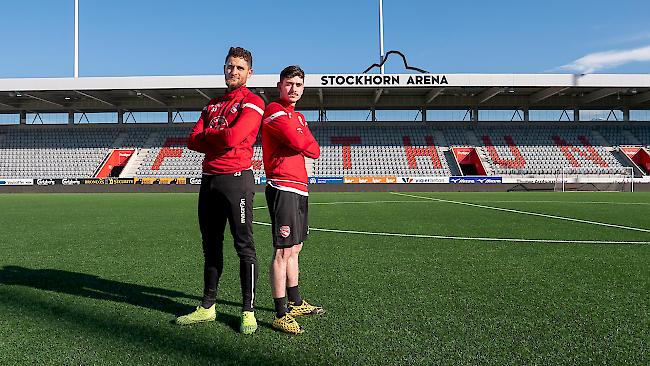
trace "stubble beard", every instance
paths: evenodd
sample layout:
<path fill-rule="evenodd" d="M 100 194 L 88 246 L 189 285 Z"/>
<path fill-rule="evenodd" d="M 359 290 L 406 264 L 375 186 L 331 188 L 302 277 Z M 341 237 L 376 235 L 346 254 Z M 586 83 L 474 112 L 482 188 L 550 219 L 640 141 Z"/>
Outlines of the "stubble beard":
<path fill-rule="evenodd" d="M 245 83 L 239 80 L 237 81 L 232 81 L 226 80 L 226 85 L 228 90 L 231 91 L 236 89 L 244 85 Z"/>

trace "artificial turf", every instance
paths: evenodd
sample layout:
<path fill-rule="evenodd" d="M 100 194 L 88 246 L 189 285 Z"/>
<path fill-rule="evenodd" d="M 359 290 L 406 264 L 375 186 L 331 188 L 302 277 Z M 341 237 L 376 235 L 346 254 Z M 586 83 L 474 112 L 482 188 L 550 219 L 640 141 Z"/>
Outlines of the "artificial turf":
<path fill-rule="evenodd" d="M 493 364 L 649 364 L 650 360 L 650 194 L 638 193 L 417 193 L 404 196 L 387 193 L 313 193 L 310 197 L 310 237 L 301 256 L 301 287 L 304 298 L 329 310 L 323 317 L 298 319 L 307 331 L 298 337 L 271 330 L 272 306 L 267 270 L 271 255 L 269 227 L 257 223 L 255 233 L 260 271 L 256 301 L 260 329 L 252 336 L 239 335 L 240 294 L 237 259 L 229 236 L 225 245 L 225 267 L 219 290 L 217 322 L 186 327 L 173 325 L 173 318 L 196 307 L 202 287 L 202 263 L 195 194 L 6 194 L 0 195 L 0 364 L 156 364 L 160 365 L 241 364 Z M 315 229 L 450 236 L 458 239 L 390 236 L 323 231 Z M 262 194 L 256 195 L 255 221 L 269 222 Z M 636 244 L 557 243 L 543 240 L 641 242 Z M 471 240 L 476 237 L 541 240 L 537 242 Z"/>

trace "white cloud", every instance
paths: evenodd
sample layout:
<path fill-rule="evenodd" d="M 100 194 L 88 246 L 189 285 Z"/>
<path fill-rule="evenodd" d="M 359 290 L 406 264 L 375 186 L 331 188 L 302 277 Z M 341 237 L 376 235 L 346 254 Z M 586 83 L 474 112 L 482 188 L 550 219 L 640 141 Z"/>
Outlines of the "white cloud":
<path fill-rule="evenodd" d="M 576 60 L 569 64 L 559 67 L 559 69 L 564 70 L 576 71 L 582 73 L 592 73 L 599 70 L 606 69 L 633 62 L 645 62 L 650 61 L 650 46 L 647 46 L 638 48 L 625 50 L 613 50 L 588 54 Z"/>

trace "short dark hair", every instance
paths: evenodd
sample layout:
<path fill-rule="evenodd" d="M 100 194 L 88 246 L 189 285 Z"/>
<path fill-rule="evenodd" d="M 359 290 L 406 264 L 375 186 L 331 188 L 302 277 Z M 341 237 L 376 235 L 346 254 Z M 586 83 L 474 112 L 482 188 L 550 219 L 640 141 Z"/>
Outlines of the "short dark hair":
<path fill-rule="evenodd" d="M 241 47 L 230 47 L 229 51 L 226 57 L 225 62 L 227 62 L 228 58 L 233 57 L 243 58 L 248 64 L 249 68 L 252 68 L 253 63 L 252 56 L 251 52 Z"/>
<path fill-rule="evenodd" d="M 283 69 L 280 74 L 280 80 L 282 81 L 283 79 L 296 77 L 297 76 L 303 79 L 304 81 L 305 75 L 305 74 L 303 70 L 297 65 L 292 65 Z"/>

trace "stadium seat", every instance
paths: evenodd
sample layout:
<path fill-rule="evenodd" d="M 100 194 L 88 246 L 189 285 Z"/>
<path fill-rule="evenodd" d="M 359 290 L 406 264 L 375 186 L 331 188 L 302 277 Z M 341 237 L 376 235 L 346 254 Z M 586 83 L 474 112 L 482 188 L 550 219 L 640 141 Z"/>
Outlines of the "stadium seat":
<path fill-rule="evenodd" d="M 367 126 L 334 124 L 318 124 L 311 127 L 314 135 L 321 145 L 321 157 L 313 162 L 313 175 L 323 177 L 362 176 L 395 176 L 424 177 L 452 175 L 444 150 L 452 146 L 474 146 L 486 169 L 496 175 L 554 174 L 563 168 L 583 169 L 588 174 L 597 174 L 604 169 L 614 170 L 624 168 L 612 153 L 614 146 L 629 144 L 650 146 L 650 127 L 632 127 L 622 130 L 617 127 L 603 126 L 596 129 L 580 126 L 519 125 L 492 127 L 437 127 L 425 124 L 401 126 L 394 124 Z M 186 177 L 201 176 L 202 154 L 186 148 L 186 140 L 192 124 L 170 126 L 74 126 L 33 126 L 29 128 L 7 128 L 0 143 L 0 178 L 74 178 L 91 177 L 114 148 L 132 148 L 138 150 L 138 158 L 134 160 L 133 176 L 138 177 Z M 264 175 L 262 151 L 258 141 L 254 147 L 253 170 L 256 177 Z"/>

